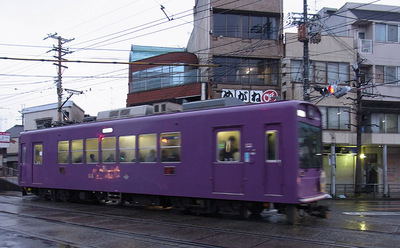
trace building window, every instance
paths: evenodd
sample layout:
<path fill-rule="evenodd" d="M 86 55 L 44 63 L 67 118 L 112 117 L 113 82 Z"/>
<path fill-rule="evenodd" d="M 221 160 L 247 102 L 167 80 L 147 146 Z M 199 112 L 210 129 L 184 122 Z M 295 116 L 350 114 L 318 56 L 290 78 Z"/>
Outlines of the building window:
<path fill-rule="evenodd" d="M 348 83 L 350 75 L 349 71 L 350 65 L 349 63 L 328 62 L 318 61 L 311 61 L 310 63 L 311 65 L 309 71 L 309 79 L 313 82 L 319 84 L 325 84 L 337 82 L 344 83 Z M 291 71 L 291 82 L 302 82 L 303 78 L 303 61 L 299 60 L 292 60 L 290 69 Z"/>
<path fill-rule="evenodd" d="M 136 159 L 135 152 L 135 148 L 136 136 L 132 136 L 134 135 L 130 136 L 120 136 L 119 139 L 119 154 L 120 160 L 118 160 L 122 163 L 128 163 L 135 162 L 135 157 Z"/>
<path fill-rule="evenodd" d="M 81 164 L 83 161 L 83 140 L 73 140 L 71 141 L 71 145 L 72 163 L 75 164 Z"/>
<path fill-rule="evenodd" d="M 390 66 L 377 66 L 379 65 L 375 66 L 375 76 L 376 74 L 375 80 L 376 84 L 380 84 L 397 85 L 399 84 L 400 67 Z"/>
<path fill-rule="evenodd" d="M 268 14 L 262 14 L 258 15 L 243 13 L 226 13 L 226 10 L 220 10 L 214 9 L 213 22 L 213 32 L 214 36 L 218 36 L 233 37 L 247 39 L 277 39 L 278 35 L 279 27 L 279 17 Z"/>
<path fill-rule="evenodd" d="M 173 133 L 162 133 L 160 136 L 160 140 L 161 160 L 163 162 L 179 162 L 181 158 L 181 135 L 178 131 Z"/>
<path fill-rule="evenodd" d="M 217 161 L 224 162 L 236 162 L 240 161 L 240 131 L 223 131 L 217 133 Z"/>
<path fill-rule="evenodd" d="M 322 123 L 323 129 L 342 130 L 350 130 L 350 108 L 340 107 L 319 107 L 320 110 L 322 114 Z"/>
<path fill-rule="evenodd" d="M 291 82 L 303 82 L 303 73 L 304 69 L 303 68 L 303 61 L 301 60 L 293 60 L 292 59 L 290 68 L 291 76 Z M 309 71 L 309 80 L 311 81 L 313 77 L 313 70 L 312 66 L 310 66 Z"/>
<path fill-rule="evenodd" d="M 116 161 L 116 138 L 114 137 L 105 137 L 101 139 L 102 160 L 104 164 L 105 163 L 115 163 Z"/>
<path fill-rule="evenodd" d="M 349 79 L 349 63 L 326 62 L 316 62 L 315 65 L 314 73 L 315 77 L 315 82 L 318 83 L 324 83 L 322 84 L 338 82 L 347 84 Z"/>
<path fill-rule="evenodd" d="M 52 119 L 50 118 L 43 118 L 45 119 L 40 119 L 36 120 L 37 129 L 42 129 L 51 127 Z"/>
<path fill-rule="evenodd" d="M 278 84 L 279 66 L 279 60 L 265 59 L 254 59 L 231 57 L 223 57 L 215 56 L 213 59 L 213 63 L 220 66 L 213 69 L 214 77 L 214 82 L 225 83 L 248 85 L 272 85 L 276 86 Z"/>
<path fill-rule="evenodd" d="M 399 133 L 399 127 L 398 122 L 399 124 L 399 115 L 397 114 L 371 114 L 371 129 L 372 133 Z"/>
<path fill-rule="evenodd" d="M 69 141 L 58 141 L 58 164 L 67 164 L 69 159 Z"/>
<path fill-rule="evenodd" d="M 175 86 L 180 85 L 189 84 L 199 82 L 198 73 L 199 70 L 190 66 L 158 66 L 138 71 L 132 72 L 132 81 L 130 85 L 130 92 L 139 92 L 152 90 Z"/>
<path fill-rule="evenodd" d="M 379 24 L 375 24 L 375 39 L 376 41 L 385 42 L 399 42 L 399 30 L 398 25 Z"/>
<path fill-rule="evenodd" d="M 140 162 L 149 162 L 149 163 L 158 161 L 157 160 L 157 135 L 155 134 L 142 134 L 144 135 L 139 135 L 138 143 L 139 149 L 139 154 Z"/>

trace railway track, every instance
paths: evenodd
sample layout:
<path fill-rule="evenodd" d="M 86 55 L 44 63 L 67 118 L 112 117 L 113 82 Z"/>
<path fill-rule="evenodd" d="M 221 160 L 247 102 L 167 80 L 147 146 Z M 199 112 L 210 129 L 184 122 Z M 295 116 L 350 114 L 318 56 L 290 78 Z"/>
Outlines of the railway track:
<path fill-rule="evenodd" d="M 62 226 L 66 230 L 73 230 L 77 229 L 87 233 L 94 233 L 98 236 L 106 236 L 108 240 L 124 241 L 134 243 L 149 244 L 145 247 L 159 247 L 161 244 L 166 247 L 262 247 L 278 245 L 301 247 L 374 247 L 367 244 L 353 243 L 346 241 L 319 240 L 324 233 L 342 236 L 344 231 L 355 236 L 360 233 L 356 231 L 327 227 L 323 230 L 306 223 L 295 226 L 291 226 L 281 223 L 267 223 L 267 221 L 247 221 L 222 218 L 211 218 L 183 215 L 173 211 L 146 211 L 142 209 L 113 206 L 58 203 L 50 203 L 32 198 L 23 200 L 18 197 L 6 197 L 0 196 L 0 205 L 4 206 L 0 212 L 0 216 L 29 222 L 31 221 L 41 223 L 42 226 Z M 12 226 L 7 228 L 3 226 L 1 228 L 33 237 L 47 240 L 76 247 L 101 247 L 100 243 L 93 243 L 68 239 L 69 235 L 46 235 L 46 231 L 40 232 L 33 230 L 27 233 L 26 227 L 22 230 Z M 18 210 L 13 210 L 14 205 L 18 205 Z"/>

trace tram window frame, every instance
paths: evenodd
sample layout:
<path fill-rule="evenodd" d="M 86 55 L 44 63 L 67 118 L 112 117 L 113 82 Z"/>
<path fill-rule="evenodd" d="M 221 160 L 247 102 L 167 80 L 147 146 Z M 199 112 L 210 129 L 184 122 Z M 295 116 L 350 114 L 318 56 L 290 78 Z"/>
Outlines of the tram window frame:
<path fill-rule="evenodd" d="M 123 164 L 131 163 L 135 163 L 136 161 L 136 135 L 128 135 L 126 136 L 119 136 L 118 139 L 119 162 Z M 129 139 L 133 139 L 130 142 Z M 133 145 L 134 146 L 129 146 L 129 145 Z"/>
<path fill-rule="evenodd" d="M 157 135 L 156 133 L 152 133 L 150 134 L 142 134 L 138 136 L 138 151 L 139 159 L 141 163 L 156 163 L 157 161 L 157 153 L 158 155 L 157 148 Z M 151 154 L 154 153 L 153 155 Z"/>
<path fill-rule="evenodd" d="M 34 152 L 34 160 L 33 160 L 35 165 L 42 165 L 43 163 L 43 144 L 34 144 L 34 150 L 33 148 Z M 39 148 L 41 149 L 36 149 Z"/>
<path fill-rule="evenodd" d="M 279 156 L 279 131 L 277 130 L 269 130 L 265 132 L 265 140 L 266 146 L 265 153 L 266 161 L 280 161 Z M 274 136 L 274 140 L 270 140 L 270 135 L 271 133 L 275 134 Z"/>
<path fill-rule="evenodd" d="M 82 164 L 83 162 L 83 139 L 80 139 L 76 140 L 72 140 L 71 143 L 71 156 L 72 164 Z"/>
<path fill-rule="evenodd" d="M 102 163 L 110 164 L 112 163 L 116 163 L 116 137 L 103 137 L 101 140 L 101 151 Z"/>
<path fill-rule="evenodd" d="M 160 143 L 161 161 L 162 163 L 175 162 L 181 162 L 181 132 L 167 132 L 165 133 L 161 133 L 160 136 Z"/>
<path fill-rule="evenodd" d="M 217 149 L 216 158 L 217 161 L 223 163 L 237 163 L 241 161 L 241 132 L 242 131 L 234 129 L 236 130 L 230 130 L 218 131 L 216 134 Z M 236 147 L 232 148 L 232 146 L 237 146 L 237 148 Z M 237 150 L 238 151 L 234 151 L 236 148 Z M 232 141 L 232 137 L 234 138 Z M 234 142 L 233 144 L 231 143 Z"/>
<path fill-rule="evenodd" d="M 99 139 L 97 138 L 87 138 L 89 139 L 85 139 L 85 145 L 86 163 L 89 164 L 97 164 L 99 161 Z M 90 157 L 93 155 L 93 158 Z M 89 148 L 91 149 L 88 149 Z M 93 148 L 95 149 L 92 149 Z"/>
<path fill-rule="evenodd" d="M 57 144 L 58 149 L 57 156 L 57 160 L 58 164 L 68 164 L 70 159 L 69 150 L 70 152 L 70 144 L 69 140 L 62 140 L 57 142 L 58 146 Z"/>

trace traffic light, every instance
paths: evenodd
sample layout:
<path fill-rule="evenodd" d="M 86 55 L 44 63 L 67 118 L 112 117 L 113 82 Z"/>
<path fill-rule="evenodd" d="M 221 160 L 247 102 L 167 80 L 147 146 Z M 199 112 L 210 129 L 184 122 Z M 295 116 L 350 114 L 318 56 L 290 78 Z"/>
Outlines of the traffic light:
<path fill-rule="evenodd" d="M 313 88 L 317 91 L 322 95 L 320 96 L 326 97 L 330 95 L 335 94 L 337 90 L 337 85 L 335 84 L 330 84 L 330 85 L 326 87 L 323 87 L 317 86 Z"/>
<path fill-rule="evenodd" d="M 330 84 L 327 88 L 329 93 L 331 94 L 335 94 L 337 90 L 337 84 Z"/>
<path fill-rule="evenodd" d="M 339 98 L 347 94 L 347 92 L 349 92 L 351 88 L 348 86 L 343 86 L 345 87 L 340 87 L 334 94 L 336 98 Z"/>

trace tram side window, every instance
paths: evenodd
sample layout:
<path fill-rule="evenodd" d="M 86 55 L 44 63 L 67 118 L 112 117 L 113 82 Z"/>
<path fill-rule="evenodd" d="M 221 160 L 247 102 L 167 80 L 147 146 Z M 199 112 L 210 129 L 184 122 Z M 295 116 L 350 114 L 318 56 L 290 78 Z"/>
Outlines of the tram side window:
<path fill-rule="evenodd" d="M 223 162 L 228 161 L 232 161 L 236 162 L 240 161 L 240 131 L 222 131 L 217 133 L 217 160 Z"/>
<path fill-rule="evenodd" d="M 135 153 L 135 148 L 136 136 L 120 136 L 119 139 L 119 161 L 122 163 L 130 163 L 135 162 L 136 158 Z"/>
<path fill-rule="evenodd" d="M 87 139 L 86 142 L 86 163 L 97 163 L 98 161 L 98 139 L 96 138 L 92 138 L 94 139 Z"/>
<path fill-rule="evenodd" d="M 36 144 L 38 145 L 34 145 L 34 164 L 42 164 L 43 158 L 43 148 L 42 144 Z"/>
<path fill-rule="evenodd" d="M 139 135 L 138 144 L 139 142 L 139 154 L 140 162 L 156 162 L 157 160 L 157 139 L 156 134 L 142 134 L 144 135 Z"/>
<path fill-rule="evenodd" d="M 265 133 L 266 143 L 266 160 L 268 161 L 272 161 L 279 160 L 278 151 L 278 132 L 276 131 L 268 131 Z"/>
<path fill-rule="evenodd" d="M 58 141 L 58 164 L 67 164 L 69 160 L 69 141 Z"/>
<path fill-rule="evenodd" d="M 181 160 L 181 135 L 178 131 L 173 133 L 162 133 L 160 136 L 161 161 L 164 162 L 180 162 Z"/>
<path fill-rule="evenodd" d="M 104 137 L 106 138 L 102 138 L 101 142 L 102 150 L 102 162 L 105 163 L 115 163 L 116 161 L 116 137 Z"/>
<path fill-rule="evenodd" d="M 72 162 L 74 164 L 81 164 L 83 161 L 83 140 L 72 140 L 71 143 Z"/>

